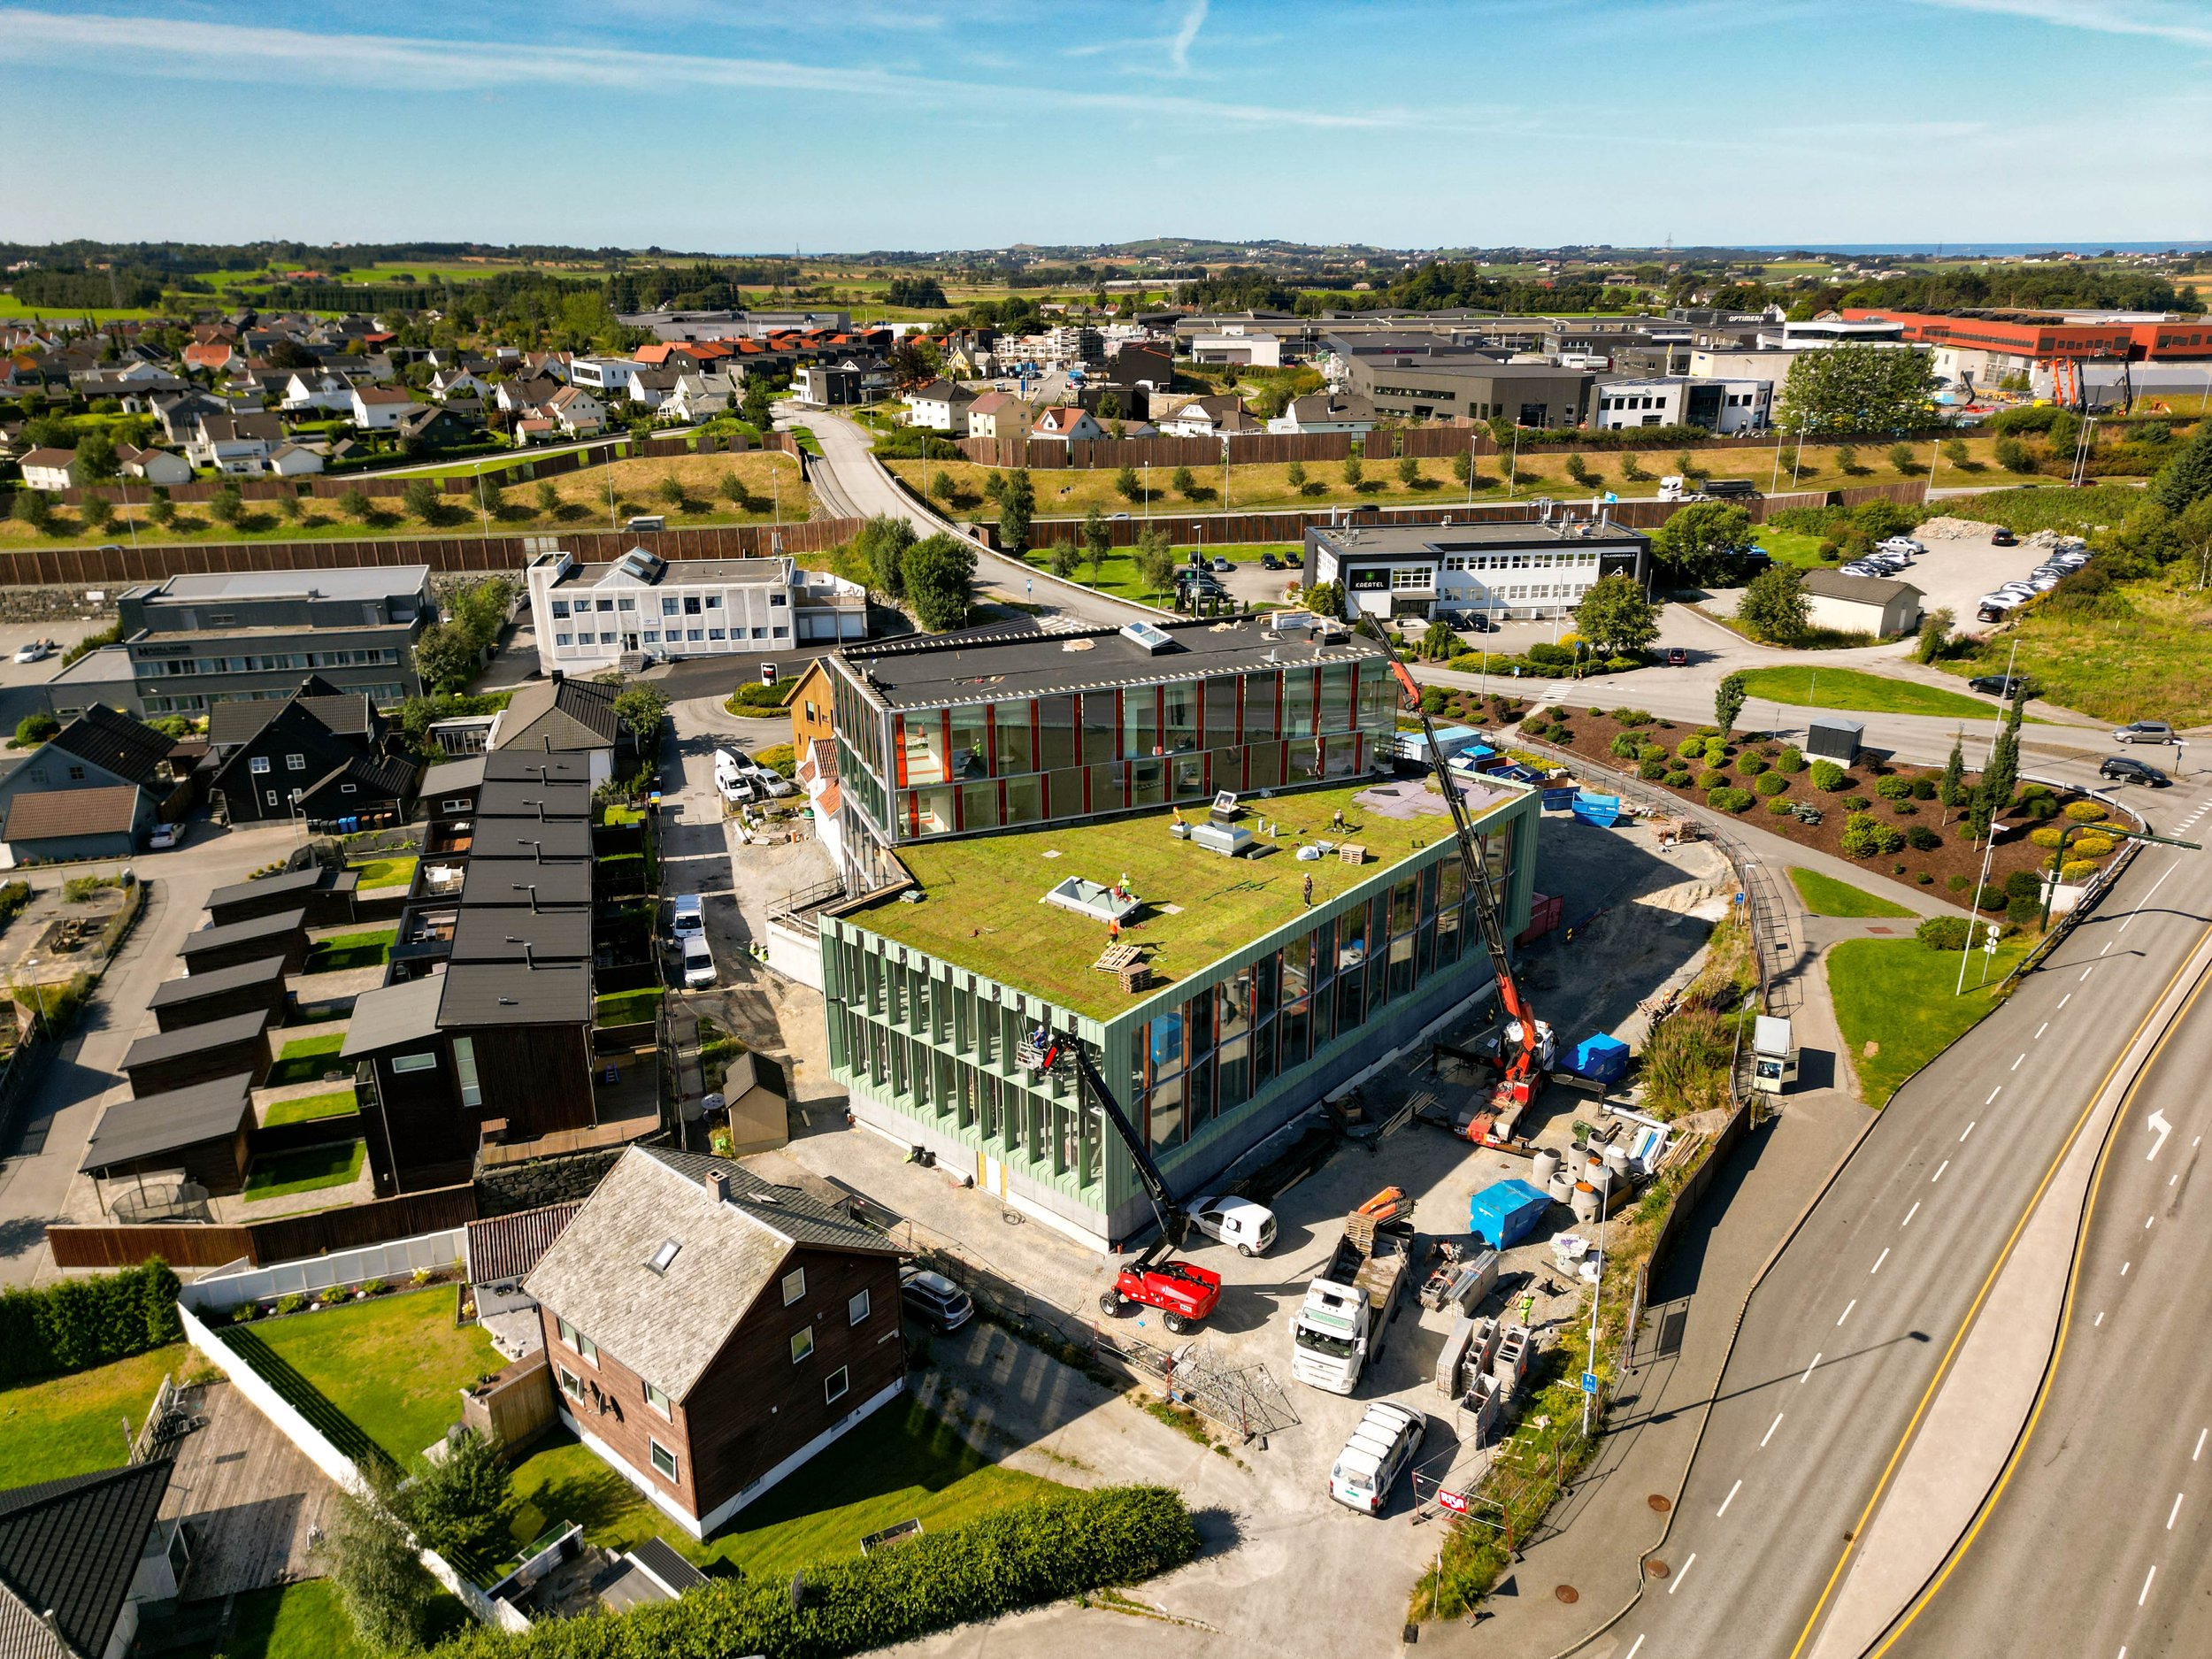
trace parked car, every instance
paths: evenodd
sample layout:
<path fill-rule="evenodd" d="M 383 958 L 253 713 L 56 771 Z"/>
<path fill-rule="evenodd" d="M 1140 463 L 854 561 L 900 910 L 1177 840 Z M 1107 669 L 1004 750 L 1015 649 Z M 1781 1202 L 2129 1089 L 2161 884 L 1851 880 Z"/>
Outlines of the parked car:
<path fill-rule="evenodd" d="M 2101 762 L 2100 777 L 2120 783 L 2139 783 L 2154 788 L 2169 787 L 2172 780 L 2159 768 L 2131 757 L 2110 757 Z"/>
<path fill-rule="evenodd" d="M 14 655 L 14 660 L 18 663 L 35 663 L 43 660 L 52 653 L 55 648 L 53 641 L 43 639 L 38 639 L 28 642 L 18 649 Z"/>
<path fill-rule="evenodd" d="M 1989 538 L 1991 545 L 1994 547 L 2010 547 L 2017 545 L 2017 538 L 2012 531 L 2000 526 L 1992 531 Z"/>
<path fill-rule="evenodd" d="M 716 967 L 706 939 L 702 933 L 686 936 L 682 941 L 682 983 L 687 989 L 712 987 L 717 979 Z"/>
<path fill-rule="evenodd" d="M 752 778 L 748 774 L 732 772 L 717 775 L 717 787 L 724 801 L 733 805 L 748 804 L 755 801 L 759 793 Z"/>
<path fill-rule="evenodd" d="M 703 935 L 703 898 L 699 894 L 678 895 L 673 900 L 671 935 L 680 942 L 690 936 Z"/>
<path fill-rule="evenodd" d="M 173 823 L 160 823 L 154 826 L 149 835 L 148 850 L 165 850 L 173 849 L 180 843 L 183 833 L 183 826 Z"/>
<path fill-rule="evenodd" d="M 1206 1237 L 1234 1246 L 1240 1255 L 1248 1257 L 1265 1254 L 1277 1235 L 1277 1224 L 1272 1210 L 1256 1202 L 1240 1197 L 1210 1195 L 1192 1200 L 1186 1207 L 1191 1223 Z"/>
<path fill-rule="evenodd" d="M 1686 667 L 1688 664 L 1688 657 L 1686 649 L 1678 646 L 1668 648 L 1666 655 L 1666 665 L 1672 667 Z"/>
<path fill-rule="evenodd" d="M 1264 552 L 1260 556 L 1259 564 L 1263 569 L 1272 572 L 1286 568 L 1285 562 L 1272 552 Z"/>
<path fill-rule="evenodd" d="M 1877 551 L 1899 556 L 1906 562 L 1925 552 L 1925 546 L 1914 538 L 1901 535 L 1888 538 L 1876 544 Z"/>
<path fill-rule="evenodd" d="M 1977 676 L 1969 680 L 1969 690 L 2008 701 L 2023 687 L 2031 697 L 2038 693 L 2035 683 L 2026 676 L 2002 674 Z"/>
<path fill-rule="evenodd" d="M 2169 723 L 2156 721 L 2135 721 L 2116 730 L 2112 734 L 2113 741 L 2124 743 L 2146 743 L 2166 744 L 2175 741 L 2174 729 Z"/>
<path fill-rule="evenodd" d="M 939 1333 L 948 1333 L 963 1326 L 973 1317 L 972 1299 L 953 1281 L 933 1271 L 910 1266 L 901 1269 L 901 1298 L 908 1312 Z"/>
<path fill-rule="evenodd" d="M 1217 556 L 1210 561 L 1208 568 L 1217 573 L 1227 573 L 1233 572 L 1234 568 L 1233 563 L 1225 557 Z"/>
<path fill-rule="evenodd" d="M 1329 1493 L 1333 1500 L 1371 1515 L 1380 1512 L 1397 1478 L 1411 1462 L 1424 1438 L 1426 1421 L 1416 1413 L 1393 1402 L 1379 1402 L 1371 1404 L 1330 1471 Z"/>
<path fill-rule="evenodd" d="M 1476 611 L 1467 614 L 1467 631 L 1479 634 L 1496 632 L 1496 626 L 1491 617 L 1486 612 Z"/>

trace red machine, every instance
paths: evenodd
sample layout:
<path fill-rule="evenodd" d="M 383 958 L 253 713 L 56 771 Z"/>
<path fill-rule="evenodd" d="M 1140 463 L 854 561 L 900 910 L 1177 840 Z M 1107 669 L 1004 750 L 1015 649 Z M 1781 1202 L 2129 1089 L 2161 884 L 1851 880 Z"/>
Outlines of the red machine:
<path fill-rule="evenodd" d="M 1480 928 L 1494 969 L 1505 1022 L 1494 1063 L 1501 1074 L 1491 1095 L 1492 1112 L 1475 1116 L 1468 1127 L 1468 1139 L 1486 1143 L 1500 1138 L 1496 1126 L 1502 1118 L 1507 1124 L 1534 1099 L 1548 1079 L 1552 1054 L 1550 1032 L 1533 1015 L 1512 975 L 1509 946 L 1494 887 L 1482 857 L 1457 784 L 1441 751 L 1432 721 L 1421 703 L 1419 687 L 1402 663 L 1391 664 L 1405 698 L 1419 718 L 1430 764 L 1453 818 L 1467 889 L 1473 895 Z"/>
<path fill-rule="evenodd" d="M 1100 1294 L 1100 1311 L 1112 1317 L 1125 1314 L 1132 1303 L 1161 1310 L 1168 1330 L 1181 1335 L 1213 1312 L 1219 1300 L 1221 1279 L 1216 1273 L 1172 1256 L 1182 1247 L 1189 1230 L 1188 1216 L 1168 1187 L 1143 1142 L 1078 1040 L 1041 1029 L 1033 1033 L 1019 1056 L 1023 1064 L 1047 1073 L 1065 1062 L 1126 1145 L 1160 1225 L 1160 1233 L 1143 1252 L 1123 1264 L 1112 1286 Z"/>

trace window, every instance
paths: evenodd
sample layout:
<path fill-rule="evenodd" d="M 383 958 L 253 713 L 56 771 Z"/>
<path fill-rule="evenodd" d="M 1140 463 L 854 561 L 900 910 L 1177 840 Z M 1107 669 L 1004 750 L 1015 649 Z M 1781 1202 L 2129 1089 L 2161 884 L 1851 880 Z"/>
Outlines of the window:
<path fill-rule="evenodd" d="M 674 1453 L 649 1437 L 651 1463 L 657 1472 L 672 1481 L 677 1479 L 678 1460 Z"/>
<path fill-rule="evenodd" d="M 701 599 L 695 595 L 687 595 L 682 600 L 683 613 L 687 615 L 700 615 L 702 611 Z"/>
<path fill-rule="evenodd" d="M 294 753 L 286 755 L 286 766 L 288 771 L 303 772 L 306 768 L 306 757 L 302 754 Z"/>
<path fill-rule="evenodd" d="M 772 637 L 778 639 L 787 639 L 789 635 L 789 631 L 787 627 L 779 626 L 772 628 Z"/>
<path fill-rule="evenodd" d="M 271 763 L 268 757 L 256 756 L 250 758 L 250 772 L 254 774 L 266 774 L 271 769 Z"/>
<path fill-rule="evenodd" d="M 566 1318 L 558 1318 L 557 1322 L 558 1333 L 562 1340 L 587 1362 L 595 1366 L 598 1363 L 599 1352 L 595 1343 L 580 1333 Z"/>
<path fill-rule="evenodd" d="M 459 1037 L 454 1040 L 453 1046 L 463 1105 L 472 1107 L 482 1104 L 482 1095 L 472 1038 Z"/>
<path fill-rule="evenodd" d="M 764 627 L 754 627 L 749 630 L 751 639 L 759 639 L 766 637 L 767 630 Z"/>
<path fill-rule="evenodd" d="M 664 597 L 662 601 L 662 615 L 666 616 L 672 616 L 680 614 L 680 601 L 673 597 Z"/>
<path fill-rule="evenodd" d="M 722 595 L 718 594 L 710 594 L 704 597 L 705 609 L 714 610 L 722 608 L 724 601 Z"/>
<path fill-rule="evenodd" d="M 280 805 L 280 798 L 276 790 L 269 790 L 265 792 L 266 804 L 272 807 Z"/>
<path fill-rule="evenodd" d="M 557 633 L 555 637 L 557 647 L 565 648 L 573 644 L 573 634 L 567 633 Z"/>
<path fill-rule="evenodd" d="M 601 598 L 596 601 L 595 607 L 596 611 L 603 612 L 611 611 L 614 608 L 612 600 L 609 598 Z"/>
<path fill-rule="evenodd" d="M 795 1364 L 803 1362 L 812 1355 L 814 1345 L 812 1329 L 810 1325 L 794 1334 L 790 1340 L 791 1362 Z"/>
<path fill-rule="evenodd" d="M 73 781 L 84 780 L 87 775 L 86 769 L 81 765 L 73 764 L 67 768 L 68 778 Z"/>
<path fill-rule="evenodd" d="M 357 793 L 357 787 L 350 782 L 341 785 L 340 793 L 343 795 L 350 795 Z"/>
<path fill-rule="evenodd" d="M 834 1402 L 847 1394 L 849 1386 L 848 1367 L 841 1366 L 826 1379 L 825 1386 L 826 1403 Z"/>
<path fill-rule="evenodd" d="M 713 641 L 725 641 L 728 630 L 721 627 L 712 627 L 707 630 L 709 640 Z"/>
<path fill-rule="evenodd" d="M 700 628 L 690 628 L 686 631 L 686 641 L 695 642 L 703 641 L 703 630 Z"/>
<path fill-rule="evenodd" d="M 582 1395 L 582 1385 L 580 1379 L 565 1367 L 556 1365 L 559 1385 L 563 1391 L 572 1397 L 580 1399 Z"/>
<path fill-rule="evenodd" d="M 849 1300 L 849 1324 L 855 1326 L 869 1317 L 872 1310 L 870 1293 L 864 1288 Z"/>
<path fill-rule="evenodd" d="M 653 1383 L 647 1381 L 642 1384 L 647 1403 L 665 1418 L 672 1418 L 672 1409 L 671 1402 L 664 1392 Z"/>
<path fill-rule="evenodd" d="M 781 1285 L 783 1306 L 789 1306 L 802 1300 L 805 1294 L 805 1276 L 803 1268 L 797 1268 L 783 1276 Z"/>
<path fill-rule="evenodd" d="M 551 614 L 557 618 L 565 618 L 570 616 L 570 607 L 566 600 L 556 600 L 551 603 Z"/>
<path fill-rule="evenodd" d="M 437 1057 L 434 1052 L 394 1056 L 390 1068 L 397 1074 L 436 1070 Z"/>
<path fill-rule="evenodd" d="M 643 635 L 644 641 L 649 644 L 659 642 L 661 638 L 660 631 L 657 629 L 649 629 L 644 631 Z"/>

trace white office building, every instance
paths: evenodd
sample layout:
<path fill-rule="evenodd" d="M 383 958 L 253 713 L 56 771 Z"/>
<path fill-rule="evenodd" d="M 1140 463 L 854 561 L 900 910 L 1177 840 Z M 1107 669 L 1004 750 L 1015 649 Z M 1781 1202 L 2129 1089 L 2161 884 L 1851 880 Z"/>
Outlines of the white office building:
<path fill-rule="evenodd" d="M 1594 393 L 1590 426 L 1605 430 L 1693 425 L 1723 435 L 1763 429 L 1769 423 L 1774 383 L 1767 380 L 1672 376 L 1642 379 L 1601 380 Z"/>
<path fill-rule="evenodd" d="M 1571 612 L 1601 576 L 1618 572 L 1644 586 L 1650 574 L 1649 540 L 1643 534 L 1609 523 L 1572 518 L 1563 511 L 1548 519 L 1464 524 L 1315 526 L 1306 531 L 1302 581 L 1309 588 L 1319 583 L 1340 583 L 1348 615 L 1418 621 L 1479 612 L 1495 620 L 1548 618 Z"/>
<path fill-rule="evenodd" d="M 865 590 L 827 572 L 800 570 L 787 556 L 669 561 L 640 547 L 611 564 L 584 564 L 565 550 L 538 555 L 526 572 L 541 670 L 585 675 L 612 667 L 634 670 L 651 659 L 781 654 L 809 645 L 864 639 L 868 629 Z"/>

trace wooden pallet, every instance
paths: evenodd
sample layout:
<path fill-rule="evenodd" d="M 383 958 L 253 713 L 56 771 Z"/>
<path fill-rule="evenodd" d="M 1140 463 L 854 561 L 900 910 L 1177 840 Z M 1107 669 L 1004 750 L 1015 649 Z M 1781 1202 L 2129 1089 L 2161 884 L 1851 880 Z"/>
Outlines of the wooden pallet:
<path fill-rule="evenodd" d="M 1120 973 L 1141 961 L 1142 948 L 1134 944 L 1123 942 L 1110 945 L 1093 964 L 1094 971 Z"/>

